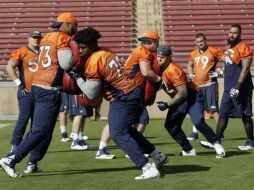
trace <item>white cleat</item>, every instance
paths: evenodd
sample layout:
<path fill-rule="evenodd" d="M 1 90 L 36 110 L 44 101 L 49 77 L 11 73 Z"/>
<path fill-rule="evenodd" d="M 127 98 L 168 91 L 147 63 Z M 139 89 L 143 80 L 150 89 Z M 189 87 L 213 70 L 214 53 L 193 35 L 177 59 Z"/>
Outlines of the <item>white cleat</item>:
<path fill-rule="evenodd" d="M 82 145 L 84 144 L 81 145 L 81 143 L 80 145 L 78 141 L 73 141 L 71 145 L 71 149 L 74 150 L 87 150 L 88 149 L 88 145 L 86 144 Z"/>
<path fill-rule="evenodd" d="M 11 165 L 12 159 L 7 157 L 8 158 L 2 158 L 0 161 L 0 168 L 2 168 L 7 175 L 11 178 L 17 178 L 21 177 L 21 174 L 17 173 L 19 172 L 16 172 L 14 167 L 11 167 Z"/>
<path fill-rule="evenodd" d="M 212 143 L 211 143 L 207 141 L 200 141 L 201 146 L 205 148 L 212 148 L 213 150 L 214 146 Z"/>
<path fill-rule="evenodd" d="M 246 145 L 240 146 L 238 146 L 239 151 L 240 150 L 245 150 L 243 151 L 247 150 L 251 150 L 254 149 L 254 142 L 249 139 L 248 139 L 245 144 Z"/>
<path fill-rule="evenodd" d="M 196 156 L 197 154 L 196 155 L 196 151 L 194 148 L 189 151 L 184 151 L 184 150 L 180 152 L 175 154 L 177 156 Z"/>
<path fill-rule="evenodd" d="M 217 142 L 216 141 L 213 145 L 216 152 L 216 158 L 221 158 L 225 157 L 226 154 L 224 149 L 220 143 Z"/>
<path fill-rule="evenodd" d="M 143 170 L 143 174 L 139 176 L 135 177 L 135 180 L 139 180 L 152 179 L 157 179 L 161 177 L 160 174 L 160 173 L 156 167 L 154 163 L 153 164 L 149 163 L 148 163 L 141 169 Z"/>
<path fill-rule="evenodd" d="M 114 159 L 117 157 L 114 155 L 109 153 L 107 147 L 105 147 L 103 148 L 98 150 L 96 154 L 96 157 L 94 158 L 99 159 Z"/>

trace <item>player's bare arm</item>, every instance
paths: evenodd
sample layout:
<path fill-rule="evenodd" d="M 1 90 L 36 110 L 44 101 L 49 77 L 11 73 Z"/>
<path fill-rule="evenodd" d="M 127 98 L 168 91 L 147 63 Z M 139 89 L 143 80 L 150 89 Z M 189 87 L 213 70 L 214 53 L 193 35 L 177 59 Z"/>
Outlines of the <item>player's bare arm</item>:
<path fill-rule="evenodd" d="M 139 63 L 141 72 L 144 77 L 149 80 L 154 82 L 158 82 L 162 79 L 157 75 L 155 74 L 151 68 L 151 64 L 147 62 L 143 61 L 142 61 Z"/>
<path fill-rule="evenodd" d="M 188 73 L 189 75 L 193 74 L 194 70 L 193 72 L 194 68 L 193 70 L 194 64 L 192 61 L 189 61 L 187 67 Z"/>
<path fill-rule="evenodd" d="M 251 61 L 252 63 L 252 58 L 246 58 L 241 60 L 242 65 L 242 69 L 240 74 L 238 82 L 242 84 L 245 80 L 247 76 L 250 71 Z"/>
<path fill-rule="evenodd" d="M 9 60 L 7 66 L 6 65 L 6 70 L 11 79 L 14 81 L 18 79 L 18 77 L 16 73 L 15 68 L 17 66 L 16 62 L 15 62 L 11 60 Z"/>
<path fill-rule="evenodd" d="M 182 85 L 176 87 L 177 93 L 171 100 L 167 101 L 167 103 L 169 108 L 174 105 L 180 103 L 187 98 L 188 93 L 187 89 L 187 85 L 186 84 L 182 84 Z"/>

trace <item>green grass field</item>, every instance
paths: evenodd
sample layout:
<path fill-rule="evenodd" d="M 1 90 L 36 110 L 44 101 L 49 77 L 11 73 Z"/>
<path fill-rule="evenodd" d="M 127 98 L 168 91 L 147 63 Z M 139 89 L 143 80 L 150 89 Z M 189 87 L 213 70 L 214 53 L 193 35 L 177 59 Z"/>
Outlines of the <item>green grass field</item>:
<path fill-rule="evenodd" d="M 223 145 L 227 153 L 227 157 L 222 159 L 215 159 L 215 151 L 202 148 L 197 141 L 192 143 L 196 149 L 198 154 L 196 157 L 177 157 L 173 155 L 181 149 L 167 133 L 163 126 L 164 120 L 151 120 L 145 132 L 145 136 L 159 149 L 167 154 L 170 160 L 168 164 L 161 169 L 162 179 L 139 181 L 135 181 L 134 177 L 142 173 L 135 169 L 134 165 L 129 159 L 125 158 L 125 154 L 112 142 L 110 144 L 110 151 L 118 156 L 116 160 L 95 160 L 96 148 L 84 151 L 76 151 L 70 150 L 70 146 L 71 142 L 64 143 L 59 141 L 59 125 L 57 124 L 54 134 L 54 137 L 47 154 L 40 163 L 43 172 L 35 174 L 23 174 L 24 166 L 27 160 L 27 158 L 17 165 L 16 169 L 22 173 L 23 177 L 18 179 L 11 179 L 6 176 L 3 171 L 0 171 L 0 190 L 37 190 L 41 189 L 46 190 L 111 190 L 134 190 L 139 189 L 150 190 L 170 190 L 195 190 L 211 189 L 218 190 L 249 190 L 254 189 L 253 179 L 254 175 L 254 151 L 239 151 L 235 148 L 245 142 L 245 133 L 241 122 L 237 119 L 231 119 L 225 134 L 225 138 Z M 107 123 L 104 121 L 88 121 L 86 125 L 86 133 L 89 137 L 88 143 L 98 146 L 102 127 Z M 1 121 L 0 124 L 10 123 L 11 127 L 0 128 L 0 156 L 3 157 L 10 149 L 9 143 L 11 135 L 15 122 L 5 121 Z M 185 119 L 183 128 L 188 135 L 191 130 L 191 123 L 189 119 Z M 213 120 L 207 122 L 215 129 Z M 200 139 L 204 139 L 203 135 L 199 135 Z"/>

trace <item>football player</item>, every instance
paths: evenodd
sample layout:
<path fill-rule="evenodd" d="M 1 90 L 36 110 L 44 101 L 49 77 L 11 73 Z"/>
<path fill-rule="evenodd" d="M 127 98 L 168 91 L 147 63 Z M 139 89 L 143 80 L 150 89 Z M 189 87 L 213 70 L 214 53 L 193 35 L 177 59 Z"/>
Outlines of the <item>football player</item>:
<path fill-rule="evenodd" d="M 252 97 L 253 85 L 250 71 L 250 67 L 252 62 L 253 51 L 248 43 L 242 41 L 241 36 L 241 26 L 238 24 L 234 24 L 229 28 L 228 41 L 228 45 L 227 49 L 224 54 L 223 58 L 224 62 L 224 91 L 223 96 L 221 102 L 220 114 L 217 126 L 217 135 L 219 139 L 221 138 L 223 133 L 227 126 L 228 122 L 228 118 L 241 118 L 243 122 L 245 129 L 247 137 L 246 143 L 242 146 L 237 147 L 241 150 L 247 150 L 254 149 L 253 134 L 252 107 Z"/>
<path fill-rule="evenodd" d="M 203 33 L 199 33 L 195 35 L 195 42 L 197 47 L 198 48 L 191 52 L 189 58 L 189 62 L 187 67 L 190 79 L 192 79 L 195 84 L 199 86 L 204 98 L 204 110 L 207 112 L 212 114 L 217 124 L 219 115 L 218 114 L 219 109 L 218 108 L 218 88 L 217 77 L 222 75 L 222 72 L 216 72 L 216 66 L 223 54 L 223 52 L 221 49 L 207 45 L 206 37 Z M 193 131 L 190 137 L 188 137 L 188 140 L 197 140 L 198 136 L 197 130 L 195 126 L 193 126 Z"/>
<path fill-rule="evenodd" d="M 37 30 L 34 30 L 28 33 L 28 45 L 20 48 L 11 53 L 11 57 L 6 67 L 7 72 L 13 81 L 14 81 L 18 88 L 17 96 L 18 98 L 19 116 L 14 129 L 12 139 L 11 141 L 12 147 L 11 151 L 14 151 L 21 142 L 26 129 L 26 126 L 29 121 L 29 119 L 33 120 L 34 102 L 31 91 L 31 87 L 35 72 L 37 72 L 38 68 L 39 42 L 40 43 L 42 37 L 41 32 Z M 19 78 L 15 69 L 18 66 Z"/>
<path fill-rule="evenodd" d="M 157 60 L 163 71 L 162 78 L 165 84 L 162 89 L 172 98 L 167 99 L 167 101 L 163 101 L 157 102 L 158 107 L 161 111 L 168 110 L 168 111 L 165 123 L 165 128 L 169 133 L 181 146 L 183 150 L 179 153 L 175 154 L 181 156 L 196 156 L 196 151 L 192 146 L 187 139 L 181 127 L 184 119 L 188 113 L 190 116 L 193 123 L 197 128 L 206 138 L 213 146 L 216 152 L 216 158 L 221 158 L 225 156 L 224 148 L 220 145 L 216 136 L 212 129 L 206 124 L 204 119 L 203 100 L 202 94 L 198 86 L 191 82 L 187 82 L 187 77 L 185 73 L 181 67 L 171 61 L 171 48 L 166 45 L 162 45 L 158 47 L 157 54 Z"/>
<path fill-rule="evenodd" d="M 23 141 L 15 150 L 0 160 L 0 165 L 9 177 L 15 178 L 22 176 L 17 172 L 15 170 L 15 165 L 23 160 L 23 159 L 30 151 L 30 156 L 24 173 L 38 172 L 38 163 L 45 155 L 51 141 L 61 102 L 61 92 L 63 75 L 63 71 L 71 68 L 73 60 L 73 55 L 69 44 L 71 40 L 71 36 L 76 32 L 78 23 L 76 17 L 71 13 L 68 12 L 58 15 L 57 22 L 52 25 L 53 28 L 57 28 L 57 30 L 46 34 L 42 39 L 40 43 L 39 63 L 38 70 L 35 75 L 32 85 L 32 91 L 35 101 L 35 106 L 32 127 Z"/>
<path fill-rule="evenodd" d="M 74 39 L 79 45 L 82 57 L 89 57 L 85 65 L 85 76 L 86 80 L 85 82 L 74 67 L 69 74 L 76 79 L 78 85 L 88 99 L 93 99 L 99 96 L 102 92 L 105 99 L 110 101 L 108 119 L 110 135 L 116 144 L 128 155 L 138 168 L 143 169 L 143 174 L 134 178 L 138 180 L 156 178 L 160 178 L 160 173 L 155 165 L 159 166 L 167 161 L 166 155 L 160 152 L 140 133 L 132 126 L 136 120 L 137 114 L 136 110 L 138 109 L 140 100 L 141 102 L 143 97 L 143 92 L 126 74 L 116 55 L 107 48 L 98 47 L 98 40 L 101 36 L 99 32 L 93 28 L 89 27 L 75 33 Z M 148 159 L 144 155 L 144 153 L 149 153 L 155 163 L 150 163 Z"/>

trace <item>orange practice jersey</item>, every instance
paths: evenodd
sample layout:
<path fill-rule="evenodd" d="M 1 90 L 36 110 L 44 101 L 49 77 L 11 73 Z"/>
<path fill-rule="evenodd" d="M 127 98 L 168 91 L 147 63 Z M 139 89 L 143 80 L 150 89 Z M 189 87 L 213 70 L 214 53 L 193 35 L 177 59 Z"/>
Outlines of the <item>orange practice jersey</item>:
<path fill-rule="evenodd" d="M 128 73 L 131 79 L 134 79 L 134 82 L 139 86 L 144 89 L 145 85 L 145 79 L 141 72 L 139 63 L 142 61 L 148 62 L 150 64 L 152 63 L 153 59 L 152 53 L 147 49 L 143 46 L 140 46 L 132 51 L 132 52 L 128 58 L 125 65 L 126 72 Z"/>
<path fill-rule="evenodd" d="M 163 80 L 166 84 L 168 89 L 167 88 L 167 93 L 172 97 L 174 97 L 176 93 L 177 95 L 177 91 L 176 87 L 185 84 L 187 84 L 187 87 L 192 89 L 196 90 L 200 89 L 192 82 L 188 82 L 187 79 L 186 73 L 184 72 L 183 68 L 178 65 L 174 63 L 170 63 L 168 67 L 164 71 L 162 74 L 162 78 Z"/>
<path fill-rule="evenodd" d="M 106 99 L 110 101 L 114 100 L 114 99 L 130 92 L 135 88 L 137 87 L 133 80 L 131 80 L 125 72 L 124 67 L 120 64 L 118 59 L 114 53 L 113 53 L 109 50 L 105 48 L 102 49 L 92 54 L 88 59 L 85 65 L 85 73 L 86 79 L 93 80 L 101 80 L 102 82 L 102 88 L 103 94 L 105 98 Z"/>
<path fill-rule="evenodd" d="M 60 31 L 54 31 L 56 32 L 51 32 L 45 35 L 42 39 L 40 43 L 39 65 L 38 71 L 35 76 L 33 84 L 51 87 L 61 87 L 62 85 L 63 71 L 60 66 L 58 62 L 57 53 L 58 50 L 61 50 L 70 48 L 69 44 L 71 40 L 71 37 L 65 33 Z"/>
<path fill-rule="evenodd" d="M 38 68 L 38 53 L 35 52 L 27 47 L 22 47 L 12 52 L 10 60 L 11 60 L 18 64 L 17 65 L 19 70 L 19 77 L 22 82 L 25 86 L 25 87 L 30 93 L 31 89 L 32 81 L 33 81 L 35 72 L 37 72 Z"/>
<path fill-rule="evenodd" d="M 205 84 L 212 82 L 212 79 L 209 79 L 209 73 L 210 71 L 214 71 L 216 67 L 216 65 L 220 58 L 223 54 L 223 52 L 221 49 L 209 46 L 205 52 L 204 53 L 200 53 L 199 49 L 192 51 L 189 57 L 189 61 L 192 61 L 194 64 L 193 68 L 195 77 L 193 82 L 198 85 Z"/>
<path fill-rule="evenodd" d="M 227 47 L 227 49 L 224 53 L 225 57 L 225 62 L 231 63 L 230 62 L 230 60 L 233 61 L 234 64 L 239 64 L 242 59 L 248 58 L 252 58 L 253 54 L 253 51 L 249 45 L 243 41 L 242 41 L 237 44 L 237 45 L 232 48 Z"/>

